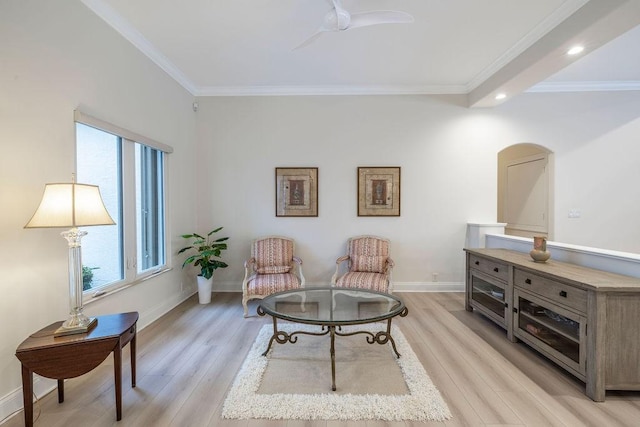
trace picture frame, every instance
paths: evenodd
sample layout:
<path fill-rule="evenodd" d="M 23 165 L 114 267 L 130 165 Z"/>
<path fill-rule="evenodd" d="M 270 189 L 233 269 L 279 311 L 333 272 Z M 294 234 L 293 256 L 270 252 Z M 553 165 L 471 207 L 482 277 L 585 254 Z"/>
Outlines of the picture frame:
<path fill-rule="evenodd" d="M 358 216 L 400 216 L 400 187 L 401 167 L 387 166 L 385 167 L 357 167 L 358 185 Z"/>
<path fill-rule="evenodd" d="M 276 217 L 318 217 L 318 167 L 275 167 L 276 189 Z"/>

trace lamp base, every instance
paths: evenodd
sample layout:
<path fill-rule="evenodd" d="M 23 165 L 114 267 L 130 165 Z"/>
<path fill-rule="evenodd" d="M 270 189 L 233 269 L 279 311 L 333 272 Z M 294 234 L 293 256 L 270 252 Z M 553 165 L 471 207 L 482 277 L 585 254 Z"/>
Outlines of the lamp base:
<path fill-rule="evenodd" d="M 54 337 L 57 337 L 71 335 L 85 333 L 89 332 L 92 329 L 97 325 L 97 318 L 88 318 L 89 322 L 84 324 L 72 326 L 64 326 L 64 324 L 57 329 L 54 333 Z"/>

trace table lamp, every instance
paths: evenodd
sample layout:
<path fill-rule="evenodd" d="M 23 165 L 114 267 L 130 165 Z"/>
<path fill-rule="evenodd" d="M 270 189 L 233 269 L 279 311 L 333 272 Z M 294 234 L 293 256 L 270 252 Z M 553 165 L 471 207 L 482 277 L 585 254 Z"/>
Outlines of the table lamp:
<path fill-rule="evenodd" d="M 30 221 L 26 224 L 24 228 L 45 228 L 72 227 L 60 234 L 68 241 L 69 253 L 69 317 L 55 333 L 55 337 L 87 332 L 95 325 L 96 319 L 88 317 L 82 313 L 83 307 L 83 290 L 81 248 L 81 238 L 88 233 L 77 228 L 79 227 L 115 224 L 105 207 L 98 186 L 76 183 L 73 175 L 71 183 L 52 183 L 46 184 L 40 204 Z"/>

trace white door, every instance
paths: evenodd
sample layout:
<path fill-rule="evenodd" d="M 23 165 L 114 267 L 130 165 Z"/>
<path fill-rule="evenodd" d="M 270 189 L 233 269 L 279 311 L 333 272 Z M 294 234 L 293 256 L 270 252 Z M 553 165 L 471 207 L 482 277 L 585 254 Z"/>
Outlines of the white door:
<path fill-rule="evenodd" d="M 548 234 L 548 209 L 549 191 L 546 156 L 534 156 L 511 161 L 507 166 L 505 204 L 504 218 L 507 223 L 508 234 L 524 236 L 543 235 Z"/>

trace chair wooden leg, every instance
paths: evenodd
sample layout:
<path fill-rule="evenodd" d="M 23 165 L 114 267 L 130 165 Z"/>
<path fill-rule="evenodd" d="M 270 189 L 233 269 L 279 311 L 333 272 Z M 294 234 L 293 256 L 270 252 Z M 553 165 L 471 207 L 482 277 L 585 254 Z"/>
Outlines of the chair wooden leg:
<path fill-rule="evenodd" d="M 247 318 L 248 316 L 248 306 L 247 304 L 248 300 L 247 300 L 244 298 L 243 297 L 242 303 L 244 311 L 244 318 Z"/>

